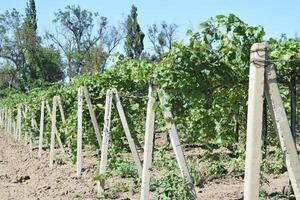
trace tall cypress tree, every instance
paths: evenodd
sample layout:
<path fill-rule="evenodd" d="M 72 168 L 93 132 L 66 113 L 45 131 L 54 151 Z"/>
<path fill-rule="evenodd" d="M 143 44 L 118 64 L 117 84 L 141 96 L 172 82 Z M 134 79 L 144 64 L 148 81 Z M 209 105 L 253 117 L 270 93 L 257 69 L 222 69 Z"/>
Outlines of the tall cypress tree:
<path fill-rule="evenodd" d="M 29 3 L 27 3 L 26 13 L 26 17 L 30 22 L 32 26 L 32 27 L 36 32 L 37 28 L 37 24 L 36 11 L 35 1 L 33 0 L 29 0 Z"/>
<path fill-rule="evenodd" d="M 137 16 L 138 16 L 137 11 L 137 7 L 136 7 L 133 5 L 131 9 L 131 12 L 127 19 L 126 24 L 126 37 L 124 49 L 125 48 L 126 55 L 132 58 L 140 58 L 142 52 L 144 48 L 143 40 L 144 40 L 145 35 L 141 30 L 139 23 L 138 25 Z"/>

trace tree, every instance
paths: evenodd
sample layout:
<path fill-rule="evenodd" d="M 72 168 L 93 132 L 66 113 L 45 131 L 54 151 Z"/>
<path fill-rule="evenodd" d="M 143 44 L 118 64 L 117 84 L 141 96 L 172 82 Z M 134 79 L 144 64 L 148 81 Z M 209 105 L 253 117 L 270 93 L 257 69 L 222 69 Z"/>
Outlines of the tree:
<path fill-rule="evenodd" d="M 27 80 L 27 86 L 29 89 L 37 87 L 43 87 L 49 83 L 64 79 L 61 58 L 59 52 L 53 46 L 47 47 L 43 47 L 41 44 L 42 40 L 38 37 L 37 30 L 37 23 L 35 1 L 33 0 L 29 0 L 29 3 L 27 3 L 26 14 L 22 27 L 22 34 L 24 38 L 24 43 L 26 51 L 26 63 L 24 75 Z"/>
<path fill-rule="evenodd" d="M 10 72 L 5 74 L 5 81 L 9 76 L 9 85 L 11 86 L 20 87 L 23 91 L 27 91 L 35 87 L 40 87 L 45 85 L 49 82 L 61 80 L 64 76 L 59 52 L 52 47 L 50 48 L 41 46 L 41 42 L 38 38 L 37 32 L 36 13 L 34 0 L 30 0 L 27 5 L 25 18 L 21 15 L 15 9 L 10 12 L 6 11 L 4 14 L 0 15 L 0 57 L 3 59 L 7 66 L 11 66 L 8 71 L 6 66 L 5 72 Z"/>
<path fill-rule="evenodd" d="M 38 49 L 39 65 L 42 66 L 40 72 L 42 81 L 45 81 L 46 84 L 56 82 L 64 79 L 63 65 L 59 51 L 52 46 L 48 46 L 50 47 L 41 47 Z M 43 83 L 40 84 L 43 85 Z"/>
<path fill-rule="evenodd" d="M 37 30 L 37 25 L 36 10 L 35 1 L 33 0 L 29 0 L 29 3 L 27 3 L 26 14 L 26 19 L 27 17 L 30 23 L 31 23 L 32 27 L 36 32 Z"/>
<path fill-rule="evenodd" d="M 138 16 L 137 12 L 137 8 L 133 5 L 131 9 L 131 14 L 129 15 L 128 16 L 126 23 L 126 35 L 125 46 L 124 46 L 127 56 L 131 58 L 140 58 L 141 55 L 144 48 L 143 40 L 144 40 L 145 35 L 141 30 L 139 23 L 138 25 L 137 16 Z"/>
<path fill-rule="evenodd" d="M 34 0 L 29 0 L 29 3 L 27 3 L 27 7 L 25 11 L 26 12 L 26 16 L 23 23 L 22 28 L 22 34 L 24 39 L 24 43 L 26 51 L 26 68 L 25 66 L 26 71 L 25 71 L 24 75 L 27 76 L 28 84 L 28 88 L 30 84 L 32 87 L 39 86 L 41 84 L 37 84 L 37 80 L 41 80 L 42 79 L 41 68 L 39 59 L 39 52 L 40 44 L 38 40 L 37 31 L 37 26 L 36 11 L 35 4 Z"/>
<path fill-rule="evenodd" d="M 14 81 L 13 83 L 13 79 L 15 75 L 15 70 L 13 66 L 8 63 L 7 63 L 3 65 L 2 65 L 0 69 L 0 87 L 1 89 L 6 88 L 11 88 L 12 85 L 13 87 Z"/>
<path fill-rule="evenodd" d="M 26 41 L 28 51 L 34 51 L 37 46 L 39 43 L 37 33 L 37 23 L 36 12 L 35 1 L 33 0 L 29 0 L 29 3 L 27 3 L 27 6 L 25 10 L 26 15 L 23 24 L 23 28 L 24 34 Z M 35 52 L 30 52 L 33 53 Z"/>
<path fill-rule="evenodd" d="M 101 17 L 100 22 L 97 28 L 97 31 L 94 31 L 94 19 L 100 15 L 97 13 L 93 13 L 89 11 L 73 5 L 74 6 L 67 6 L 64 10 L 60 10 L 55 15 L 54 22 L 60 24 L 60 29 L 57 28 L 56 35 L 49 33 L 45 34 L 47 38 L 52 40 L 62 51 L 66 60 L 68 76 L 73 77 L 88 71 L 101 70 L 106 60 L 115 47 L 118 45 L 121 40 L 121 34 L 115 29 L 108 26 L 108 21 L 106 17 Z M 102 57 L 102 61 L 92 62 L 89 59 L 93 57 L 92 55 L 98 59 Z M 112 42 L 108 49 L 105 49 L 105 45 L 107 45 L 111 39 Z M 116 30 L 115 34 L 110 34 L 110 30 Z M 96 64 L 100 66 L 91 65 L 91 63 Z"/>
<path fill-rule="evenodd" d="M 0 57 L 8 62 L 13 68 L 11 77 L 13 82 L 19 82 L 21 88 L 25 91 L 25 86 L 26 78 L 24 74 L 25 70 L 25 53 L 26 49 L 25 47 L 22 28 L 22 24 L 23 18 L 21 14 L 17 10 L 13 9 L 11 12 L 7 11 L 3 14 L 0 15 Z"/>
<path fill-rule="evenodd" d="M 174 42 L 175 38 L 175 33 L 178 27 L 176 24 L 167 24 L 166 22 L 162 22 L 159 28 L 157 24 L 155 24 L 151 25 L 148 29 L 148 37 L 153 47 L 154 52 L 156 53 L 160 60 L 162 54 L 166 52 L 167 51 L 171 50 L 172 46 L 172 42 Z"/>

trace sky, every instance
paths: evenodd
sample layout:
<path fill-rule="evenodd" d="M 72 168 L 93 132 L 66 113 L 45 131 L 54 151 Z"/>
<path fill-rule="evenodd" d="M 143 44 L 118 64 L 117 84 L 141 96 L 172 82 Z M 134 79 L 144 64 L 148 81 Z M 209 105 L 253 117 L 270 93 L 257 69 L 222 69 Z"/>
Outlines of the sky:
<path fill-rule="evenodd" d="M 179 27 L 176 34 L 177 39 L 182 39 L 188 29 L 192 29 L 197 30 L 199 24 L 211 17 L 221 14 L 225 14 L 233 13 L 250 25 L 262 25 L 265 29 L 267 38 L 272 37 L 279 38 L 284 33 L 289 37 L 293 37 L 300 34 L 300 0 L 288 0 L 284 1 L 280 0 L 36 0 L 39 34 L 42 35 L 49 30 L 54 30 L 55 26 L 52 21 L 54 18 L 54 13 L 68 5 L 79 5 L 83 8 L 94 12 L 98 12 L 101 16 L 106 16 L 113 26 L 124 20 L 129 13 L 132 4 L 136 5 L 138 9 L 138 20 L 144 32 L 146 33 L 149 25 L 163 21 L 170 23 L 176 23 Z M 1 5 L 0 9 L 0 13 L 16 8 L 20 12 L 24 14 L 27 0 L 0 0 Z"/>

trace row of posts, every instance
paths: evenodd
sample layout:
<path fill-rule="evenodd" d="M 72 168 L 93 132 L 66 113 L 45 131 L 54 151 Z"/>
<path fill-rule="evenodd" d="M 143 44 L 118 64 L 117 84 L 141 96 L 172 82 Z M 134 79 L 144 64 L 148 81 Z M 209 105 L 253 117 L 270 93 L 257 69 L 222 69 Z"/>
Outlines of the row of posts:
<path fill-rule="evenodd" d="M 91 119 L 101 152 L 101 157 L 99 169 L 99 174 L 105 174 L 107 165 L 107 161 L 110 133 L 110 122 L 111 122 L 113 98 L 115 103 L 125 135 L 128 141 L 132 156 L 138 170 L 139 175 L 142 180 L 141 189 L 141 200 L 145 200 L 149 199 L 150 191 L 150 180 L 153 156 L 155 124 L 155 113 L 153 108 L 154 104 L 157 99 L 152 94 L 157 91 L 153 84 L 153 78 L 151 78 L 149 87 L 146 120 L 144 156 L 143 166 L 136 146 L 130 131 L 120 97 L 116 89 L 108 90 L 106 95 L 103 134 L 101 139 L 99 124 L 98 125 L 91 100 L 88 91 L 86 87 L 81 87 L 78 89 L 77 132 L 77 176 L 81 176 L 82 162 L 82 145 L 83 125 L 83 105 L 85 100 Z M 45 109 L 51 119 L 50 154 L 49 165 L 51 168 L 54 164 L 55 152 L 55 142 L 57 140 L 62 154 L 66 154 L 57 129 L 57 121 L 56 116 L 58 107 L 62 122 L 65 123 L 65 118 L 60 96 L 54 96 L 52 110 L 48 102 L 44 97 L 41 103 L 40 121 L 39 130 L 39 143 L 38 154 L 41 158 L 42 153 L 44 129 Z M 13 133 L 17 139 L 21 139 L 21 135 L 25 135 L 25 144 L 28 145 L 28 135 L 30 147 L 32 150 L 32 132 L 34 128 L 38 129 L 37 121 L 31 116 L 31 127 L 22 134 L 22 119 L 26 118 L 28 108 L 25 104 L 17 107 L 17 114 L 15 118 L 13 117 L 12 110 L 3 108 L 0 112 L 0 126 L 4 129 L 6 133 Z M 170 139 L 182 177 L 186 179 L 189 184 L 189 190 L 192 195 L 196 195 L 190 174 L 189 174 L 186 161 L 176 128 L 175 124 L 171 118 L 173 118 L 171 111 L 165 109 L 162 113 L 166 121 L 167 128 L 169 132 Z M 164 96 L 157 95 L 160 103 L 163 107 L 167 107 L 168 103 Z M 98 192 L 100 193 L 104 192 L 104 180 L 100 180 L 97 184 Z M 65 134 L 67 134 L 67 130 L 64 128 Z M 161 89 L 160 93 L 164 93 Z"/>
<path fill-rule="evenodd" d="M 261 151 L 262 143 L 262 129 L 263 101 L 265 95 L 273 121 L 280 140 L 281 147 L 285 156 L 289 177 L 297 200 L 300 200 L 300 163 L 296 147 L 291 132 L 277 83 L 275 70 L 273 65 L 267 64 L 267 47 L 266 43 L 253 44 L 251 49 L 249 81 L 247 132 L 245 171 L 244 200 L 257 200 L 259 196 L 260 167 L 262 160 L 262 155 Z M 110 122 L 111 114 L 112 96 L 116 97 L 117 108 L 119 109 L 119 113 L 126 136 L 130 143 L 132 142 L 129 129 L 121 105 L 116 91 L 112 90 L 108 91 L 106 97 L 104 125 L 102 142 L 100 135 L 100 131 L 93 112 L 92 106 L 86 87 L 81 87 L 78 91 L 77 152 L 77 175 L 80 176 L 81 170 L 82 130 L 82 112 L 83 100 L 85 97 L 89 109 L 94 128 L 101 150 L 100 173 L 105 173 L 108 146 L 110 134 Z M 150 81 L 147 109 L 145 139 L 143 168 L 140 167 L 140 161 L 138 156 L 134 149 L 134 143 L 131 144 L 131 149 L 142 179 L 141 192 L 141 200 L 145 200 L 149 199 L 149 191 L 150 173 L 152 164 L 155 114 L 153 109 L 153 105 L 156 100 L 153 96 L 153 91 L 155 88 Z M 59 137 L 56 125 L 56 110 L 58 105 L 63 123 L 65 120 L 59 96 L 53 97 L 53 107 L 51 112 L 50 107 L 44 99 L 42 105 L 40 129 L 39 154 L 41 156 L 42 137 L 44 129 L 44 110 L 46 105 L 52 123 L 51 134 L 50 157 L 50 166 L 53 166 L 55 135 L 63 153 L 65 153 Z M 24 105 L 19 105 L 17 111 L 17 115 L 16 119 L 13 117 L 12 110 L 3 108 L 0 111 L 0 125 L 6 133 L 13 133 L 19 140 L 21 137 L 21 119 L 26 116 L 28 108 Z M 186 161 L 180 143 L 175 124 L 166 119 L 171 142 L 182 176 L 191 184 L 190 192 L 195 195 L 190 175 L 187 169 Z M 167 119 L 172 117 L 172 112 L 164 111 L 163 116 Z M 99 182 L 98 187 L 102 192 L 104 189 L 104 182 Z M 168 102 L 163 98 L 159 98 L 160 102 L 163 106 Z M 28 131 L 25 131 L 25 142 L 27 145 L 27 139 Z M 37 126 L 32 118 L 31 123 L 32 127 Z M 31 145 L 31 131 L 29 131 L 30 143 Z"/>

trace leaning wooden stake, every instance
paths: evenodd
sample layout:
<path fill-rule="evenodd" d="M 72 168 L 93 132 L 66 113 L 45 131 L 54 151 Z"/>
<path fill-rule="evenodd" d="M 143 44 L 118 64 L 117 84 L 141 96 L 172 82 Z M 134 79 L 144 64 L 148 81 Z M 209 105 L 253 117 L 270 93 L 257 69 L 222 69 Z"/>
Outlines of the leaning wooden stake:
<path fill-rule="evenodd" d="M 121 103 L 120 98 L 116 89 L 113 90 L 113 91 L 115 99 L 116 105 L 121 121 L 125 134 L 129 144 L 130 149 L 132 153 L 134 161 L 137 167 L 140 178 L 142 175 L 142 166 L 138 152 L 134 141 L 131 135 L 127 121 L 123 107 Z"/>
<path fill-rule="evenodd" d="M 60 138 L 58 134 L 58 130 L 56 124 L 54 124 L 55 135 L 60 147 L 61 151 L 62 154 L 66 154 Z M 47 112 L 50 118 L 50 119 L 52 123 L 52 112 L 49 104 L 47 100 L 46 101 Z M 52 125 L 51 128 L 52 129 Z M 50 131 L 52 132 L 52 130 Z"/>
<path fill-rule="evenodd" d="M 265 92 L 268 104 L 271 111 L 271 115 L 278 134 L 280 139 L 280 143 L 286 159 L 286 164 L 288 171 L 289 176 L 293 189 L 296 199 L 300 200 L 300 163 L 297 151 L 291 130 L 289 126 L 287 117 L 281 98 L 279 90 L 276 79 L 276 74 L 274 69 L 272 65 L 271 65 L 266 68 L 266 83 Z"/>
<path fill-rule="evenodd" d="M 81 168 L 82 168 L 81 164 L 82 156 L 82 123 L 83 99 L 83 91 L 81 86 L 78 90 L 78 103 L 77 120 L 77 176 L 79 177 L 81 173 Z"/>
<path fill-rule="evenodd" d="M 92 103 L 91 100 L 89 93 L 87 89 L 88 88 L 84 86 L 83 89 L 83 91 L 87 105 L 92 122 L 96 136 L 99 146 L 100 150 L 101 148 L 101 137 L 99 125 L 98 125 L 95 113 L 93 109 Z"/>
<path fill-rule="evenodd" d="M 111 118 L 112 98 L 112 93 L 109 89 L 106 94 L 105 108 L 104 121 L 103 136 L 101 150 L 101 158 L 99 170 L 99 175 L 102 176 L 105 174 L 106 170 L 107 160 L 108 146 L 110 135 L 110 128 Z M 104 192 L 105 182 L 102 178 L 97 184 L 98 186 L 98 193 L 102 193 Z"/>
<path fill-rule="evenodd" d="M 43 138 L 44 132 L 44 119 L 45 103 L 45 98 L 43 98 L 41 102 L 41 106 L 40 121 L 39 137 L 39 145 L 38 156 L 41 157 L 42 153 Z"/>
<path fill-rule="evenodd" d="M 163 111 L 163 115 L 165 119 L 167 128 L 169 132 L 169 134 L 172 146 L 175 153 L 175 156 L 181 172 L 181 174 L 186 180 L 189 184 L 189 191 L 191 195 L 196 196 L 196 194 L 191 176 L 190 175 L 187 164 L 180 142 L 176 126 L 173 120 L 173 116 L 170 110 L 166 109 L 167 105 L 168 107 L 168 102 L 165 97 L 165 93 L 162 89 L 157 93 L 159 94 L 159 98 Z"/>
<path fill-rule="evenodd" d="M 250 57 L 251 61 L 250 68 L 249 85 L 248 104 L 247 127 L 246 159 L 245 162 L 244 199 L 247 200 L 258 200 L 259 196 L 259 192 L 260 168 L 262 153 L 261 154 L 262 138 L 262 116 L 263 110 L 264 88 L 264 75 L 265 71 L 266 59 L 267 43 L 255 43 L 251 48 L 251 53 Z"/>
<path fill-rule="evenodd" d="M 56 127 L 56 118 L 57 102 L 57 98 L 55 95 L 53 98 L 53 106 L 51 116 L 51 133 L 50 150 L 50 155 L 49 166 L 52 167 L 53 165 L 54 158 L 55 154 L 55 135 L 57 130 Z"/>
<path fill-rule="evenodd" d="M 146 120 L 145 140 L 144 149 L 144 160 L 142 173 L 141 194 L 140 199 L 143 200 L 147 200 L 149 199 L 150 191 L 149 192 L 150 186 L 150 176 L 152 164 L 153 143 L 154 136 L 155 118 L 155 113 L 153 109 L 153 106 L 155 101 L 155 97 L 152 96 L 152 92 L 155 90 L 153 86 L 153 78 L 152 76 L 150 82 L 149 86 L 148 97 L 147 109 Z"/>
<path fill-rule="evenodd" d="M 64 111 L 62 106 L 62 102 L 60 96 L 57 96 L 57 103 L 60 113 L 61 119 L 64 125 L 66 122 Z M 64 132 L 66 136 L 67 134 L 67 128 L 64 128 Z"/>

